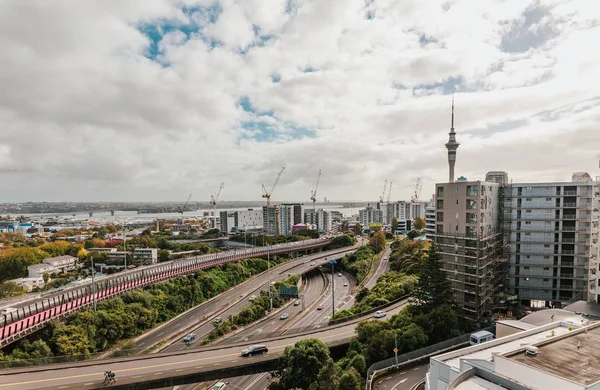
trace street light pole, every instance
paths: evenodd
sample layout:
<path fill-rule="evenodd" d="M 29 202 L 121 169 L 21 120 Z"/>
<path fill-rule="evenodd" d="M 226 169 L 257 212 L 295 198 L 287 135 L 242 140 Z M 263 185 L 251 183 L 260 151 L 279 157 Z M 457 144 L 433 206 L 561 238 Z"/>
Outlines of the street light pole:
<path fill-rule="evenodd" d="M 92 254 L 91 256 L 92 276 L 92 288 L 93 306 L 93 310 L 96 311 L 96 297 L 95 278 L 95 274 L 94 259 Z"/>
<path fill-rule="evenodd" d="M 268 265 L 268 286 L 267 286 L 270 299 L 270 309 L 272 312 L 273 308 L 273 300 L 271 292 L 271 285 L 270 266 L 270 245 L 268 244 L 265 246 L 267 247 Z"/>
<path fill-rule="evenodd" d="M 334 265 L 336 264 L 336 260 L 335 259 L 331 259 L 330 261 L 329 259 L 329 264 L 331 264 L 332 274 L 332 319 L 335 314 L 335 284 Z"/>

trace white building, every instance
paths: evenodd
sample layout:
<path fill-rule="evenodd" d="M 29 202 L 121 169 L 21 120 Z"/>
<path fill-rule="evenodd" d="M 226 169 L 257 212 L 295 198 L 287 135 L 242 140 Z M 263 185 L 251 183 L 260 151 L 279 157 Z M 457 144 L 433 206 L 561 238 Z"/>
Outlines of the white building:
<path fill-rule="evenodd" d="M 332 227 L 332 223 L 330 215 L 328 211 L 321 209 L 312 210 L 314 209 L 306 209 L 304 212 L 304 220 L 307 225 L 311 225 L 315 228 L 321 232 L 327 232 L 331 231 Z"/>
<path fill-rule="evenodd" d="M 19 278 L 10 280 L 10 282 L 12 282 L 20 286 L 29 292 L 33 289 L 36 288 L 42 288 L 45 284 L 43 278 L 44 277 L 28 277 L 26 278 Z"/>
<path fill-rule="evenodd" d="M 263 219 L 264 233 L 267 235 L 277 235 L 281 234 L 280 225 L 280 205 L 270 205 L 268 206 L 264 206 L 262 210 L 263 212 Z"/>
<path fill-rule="evenodd" d="M 553 316 L 543 321 L 544 325 L 538 326 L 534 323 L 517 324 L 522 321 L 512 321 L 511 327 L 521 331 L 493 340 L 436 356 L 430 359 L 429 371 L 426 377 L 426 390 L 463 389 L 534 389 L 591 390 L 600 388 L 600 371 L 597 363 L 600 359 L 600 349 L 596 348 L 600 341 L 600 322 L 590 325 L 588 320 L 572 313 L 552 313 L 555 311 L 545 310 L 531 315 Z"/>
<path fill-rule="evenodd" d="M 106 253 L 111 252 L 116 252 L 117 250 L 117 248 L 99 247 L 95 247 L 87 249 L 88 252 L 97 252 L 101 253 L 106 252 Z"/>
<path fill-rule="evenodd" d="M 250 209 L 246 210 L 229 212 L 231 211 L 220 211 L 220 229 L 222 233 L 230 234 L 236 231 L 254 228 L 262 228 L 263 224 L 263 209 Z"/>
<path fill-rule="evenodd" d="M 292 235 L 292 226 L 300 224 L 304 222 L 304 218 L 303 205 L 298 203 L 299 204 L 282 204 L 280 207 L 280 227 L 282 235 Z"/>
<path fill-rule="evenodd" d="M 42 263 L 38 264 L 36 264 L 28 266 L 28 277 L 31 278 L 37 278 L 41 277 L 45 274 L 49 274 L 56 273 L 60 272 L 60 270 L 48 264 Z"/>
<path fill-rule="evenodd" d="M 511 295 L 517 295 L 522 304 L 535 307 L 552 306 L 559 307 L 566 302 L 579 299 L 597 301 L 599 293 L 598 242 L 600 198 L 600 182 L 594 182 L 590 180 L 575 182 L 526 183 L 510 184 L 504 187 L 504 212 L 506 216 L 505 225 L 510 227 L 510 265 L 508 285 Z"/>
<path fill-rule="evenodd" d="M 411 207 L 411 212 L 410 219 L 414 220 L 414 219 L 418 218 L 425 219 L 426 209 L 428 206 L 430 202 L 428 201 L 414 201 L 416 202 L 411 202 L 410 209 Z"/>
<path fill-rule="evenodd" d="M 145 264 L 156 264 L 158 261 L 158 249 L 154 248 L 135 248 L 134 250 L 133 257 L 139 259 L 143 260 Z"/>
<path fill-rule="evenodd" d="M 359 210 L 359 221 L 363 228 L 369 228 L 371 223 L 379 223 L 384 224 L 384 215 L 383 211 L 371 206 L 368 206 L 364 209 Z"/>
<path fill-rule="evenodd" d="M 73 256 L 65 255 L 64 256 L 52 257 L 53 258 L 44 259 L 42 262 L 62 271 L 69 271 L 75 269 L 79 260 Z"/>
<path fill-rule="evenodd" d="M 426 231 L 426 235 L 427 239 L 432 239 L 434 234 L 435 234 L 436 225 L 435 210 L 435 206 L 430 206 L 426 208 L 425 213 Z"/>

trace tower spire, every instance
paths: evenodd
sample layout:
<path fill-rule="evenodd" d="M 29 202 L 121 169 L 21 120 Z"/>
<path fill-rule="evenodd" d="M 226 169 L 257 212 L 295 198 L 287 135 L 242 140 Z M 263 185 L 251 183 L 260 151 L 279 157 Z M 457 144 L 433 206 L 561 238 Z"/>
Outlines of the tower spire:
<path fill-rule="evenodd" d="M 449 134 L 449 141 L 445 145 L 448 151 L 449 175 L 449 181 L 450 183 L 454 182 L 454 168 L 456 160 L 456 152 L 459 145 L 455 138 L 456 134 L 454 128 L 454 92 L 452 95 L 451 121 L 451 128 Z"/>

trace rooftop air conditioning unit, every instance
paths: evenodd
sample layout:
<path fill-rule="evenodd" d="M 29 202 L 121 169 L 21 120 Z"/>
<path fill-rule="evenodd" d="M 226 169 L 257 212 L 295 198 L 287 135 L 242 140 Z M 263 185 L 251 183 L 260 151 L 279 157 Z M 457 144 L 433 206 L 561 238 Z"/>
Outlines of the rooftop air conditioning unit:
<path fill-rule="evenodd" d="M 534 346 L 527 346 L 525 350 L 525 354 L 528 355 L 532 356 L 536 356 L 538 353 L 539 348 Z"/>

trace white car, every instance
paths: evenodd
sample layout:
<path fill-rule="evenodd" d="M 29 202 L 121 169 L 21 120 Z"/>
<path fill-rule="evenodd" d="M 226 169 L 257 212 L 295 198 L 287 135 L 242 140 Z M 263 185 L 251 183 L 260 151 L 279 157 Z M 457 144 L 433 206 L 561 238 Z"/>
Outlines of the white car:
<path fill-rule="evenodd" d="M 382 311 L 377 311 L 374 316 L 374 318 L 382 318 L 386 316 L 386 313 Z"/>
<path fill-rule="evenodd" d="M 283 313 L 282 315 L 281 313 L 280 319 L 283 320 L 287 319 L 288 318 L 288 314 L 287 313 Z"/>
<path fill-rule="evenodd" d="M 297 299 L 294 303 L 294 306 L 299 306 L 300 305 L 300 301 L 298 300 Z"/>
<path fill-rule="evenodd" d="M 256 295 L 252 295 L 249 297 L 249 301 L 252 302 L 257 298 Z"/>

